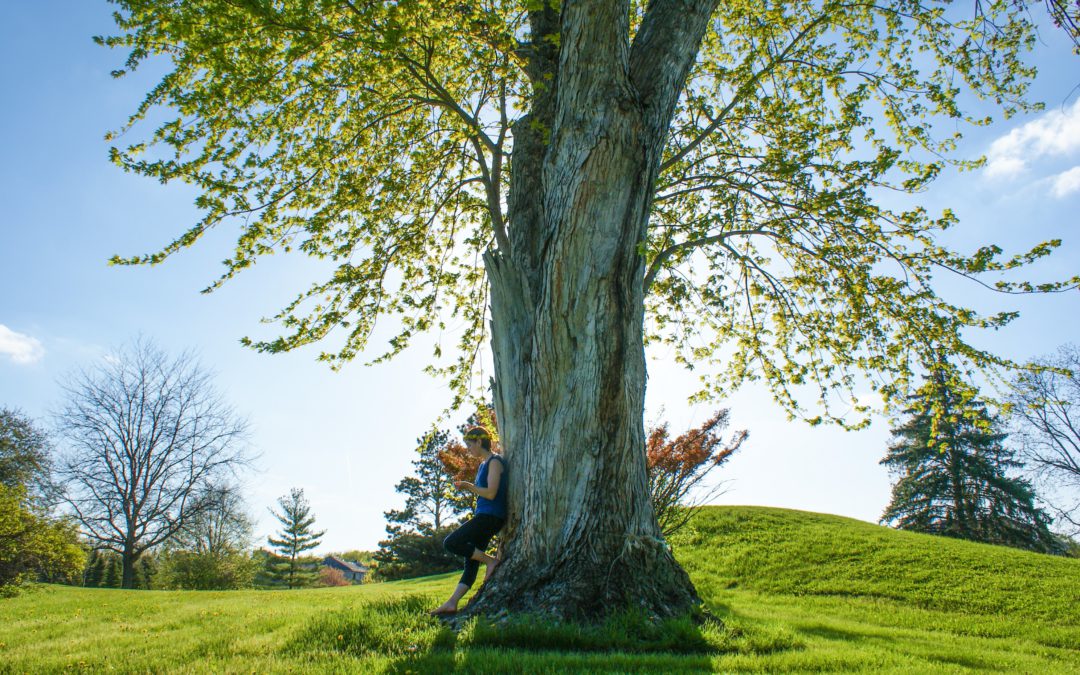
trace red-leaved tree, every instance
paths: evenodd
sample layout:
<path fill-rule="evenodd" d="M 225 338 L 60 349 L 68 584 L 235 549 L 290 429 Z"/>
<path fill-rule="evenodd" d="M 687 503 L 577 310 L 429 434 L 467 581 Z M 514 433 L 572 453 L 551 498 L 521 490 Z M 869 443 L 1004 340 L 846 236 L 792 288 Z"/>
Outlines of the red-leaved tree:
<path fill-rule="evenodd" d="M 453 440 L 439 455 L 447 474 L 453 477 L 455 481 L 459 480 L 470 481 L 474 479 L 481 460 L 469 454 L 465 446 L 459 442 Z"/>
<path fill-rule="evenodd" d="M 444 469 L 454 480 L 473 481 L 481 462 L 480 458 L 472 456 L 460 441 L 466 430 L 477 425 L 483 426 L 492 434 L 494 451 L 499 452 L 497 419 L 493 408 L 489 406 L 480 406 L 459 429 L 460 435 L 448 443 L 440 454 Z"/>
<path fill-rule="evenodd" d="M 738 449 L 748 436 L 748 431 L 742 430 L 734 433 L 725 446 L 722 435 L 729 422 L 729 409 L 720 409 L 701 426 L 670 439 L 668 423 L 664 422 L 650 430 L 646 443 L 648 475 L 652 504 L 663 535 L 667 537 L 685 525 L 698 507 L 716 494 L 719 487 L 690 496 L 711 471 L 725 462 Z"/>

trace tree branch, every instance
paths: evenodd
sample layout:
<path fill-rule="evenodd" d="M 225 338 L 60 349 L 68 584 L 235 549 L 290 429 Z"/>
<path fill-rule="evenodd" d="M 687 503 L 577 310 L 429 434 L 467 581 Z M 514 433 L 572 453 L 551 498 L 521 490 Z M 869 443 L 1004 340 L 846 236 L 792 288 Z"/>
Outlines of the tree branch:
<path fill-rule="evenodd" d="M 767 65 L 755 74 L 740 87 L 730 101 L 715 117 L 710 119 L 710 124 L 698 135 L 679 151 L 662 163 L 660 170 L 664 171 L 684 158 L 719 128 L 731 110 L 748 94 L 754 90 L 762 79 L 770 75 L 777 65 L 785 61 L 793 48 L 815 27 L 825 21 L 829 17 L 828 13 L 823 13 L 804 27 L 802 31 L 788 44 L 782 52 L 769 61 Z"/>
<path fill-rule="evenodd" d="M 761 228 L 753 228 L 755 229 L 726 231 L 715 235 L 677 243 L 666 248 L 657 254 L 650 266 L 645 278 L 644 285 L 646 293 L 660 270 L 664 261 L 676 252 L 690 248 L 695 248 L 721 242 L 727 238 L 733 236 L 765 234 L 765 230 Z"/>
<path fill-rule="evenodd" d="M 656 142 L 664 144 L 670 121 L 709 24 L 710 18 L 720 0 L 653 0 L 649 3 L 644 19 L 630 49 L 630 79 L 645 107 L 645 117 Z"/>

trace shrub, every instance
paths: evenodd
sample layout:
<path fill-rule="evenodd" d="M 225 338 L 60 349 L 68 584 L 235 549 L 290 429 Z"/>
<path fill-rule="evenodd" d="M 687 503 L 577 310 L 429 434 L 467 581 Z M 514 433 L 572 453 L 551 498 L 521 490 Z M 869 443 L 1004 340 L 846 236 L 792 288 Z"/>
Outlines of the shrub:
<path fill-rule="evenodd" d="M 342 571 L 334 568 L 324 566 L 320 569 L 318 578 L 315 585 L 323 587 L 335 587 L 351 585 L 350 581 L 346 579 Z"/>
<path fill-rule="evenodd" d="M 0 594 L 9 595 L 17 592 L 18 585 L 38 579 L 57 582 L 72 582 L 80 577 L 86 554 L 78 542 L 76 528 L 68 520 L 49 518 L 31 503 L 25 487 L 0 484 Z"/>
<path fill-rule="evenodd" d="M 183 551 L 171 551 L 163 555 L 156 587 L 161 588 L 195 590 L 225 590 L 249 588 L 253 585 L 259 562 L 250 556 L 240 552 L 218 553 Z"/>
<path fill-rule="evenodd" d="M 388 540 L 380 542 L 380 549 L 373 555 L 377 564 L 371 574 L 378 580 L 396 580 L 442 573 L 459 570 L 463 563 L 462 559 L 446 551 L 443 547 L 444 538 L 455 529 L 456 525 L 451 525 L 433 531 L 419 532 L 398 532 Z"/>

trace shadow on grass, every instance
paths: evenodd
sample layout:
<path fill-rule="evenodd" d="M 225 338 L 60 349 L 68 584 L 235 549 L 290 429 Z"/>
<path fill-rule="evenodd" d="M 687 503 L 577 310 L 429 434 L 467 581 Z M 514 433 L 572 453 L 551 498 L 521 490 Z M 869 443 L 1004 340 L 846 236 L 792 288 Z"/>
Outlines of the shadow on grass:
<path fill-rule="evenodd" d="M 852 644 L 865 644 L 885 647 L 889 646 L 896 647 L 896 636 L 884 636 L 867 632 L 841 629 L 818 624 L 801 626 L 796 629 L 801 634 Z M 976 670 L 1000 670 L 1000 665 L 990 660 L 971 655 L 963 655 L 937 652 L 938 648 L 930 640 L 921 643 L 917 649 L 913 646 L 905 650 L 905 654 L 934 662 Z M 945 650 L 949 648 L 948 641 L 943 641 L 940 645 L 940 649 Z"/>
<path fill-rule="evenodd" d="M 366 604 L 353 609 L 334 612 L 315 617 L 283 648 L 287 653 L 296 654 L 307 652 L 335 652 L 356 656 L 380 655 L 394 657 L 414 655 L 439 650 L 452 652 L 456 638 L 454 632 L 426 613 L 432 605 L 432 598 L 422 595 L 411 595 L 391 600 Z"/>
<path fill-rule="evenodd" d="M 951 655 L 941 655 L 929 654 L 926 658 L 930 660 L 945 664 L 958 666 L 973 670 L 986 670 L 1001 671 L 1001 665 L 992 661 L 971 657 L 967 657 Z"/>
<path fill-rule="evenodd" d="M 642 672 L 656 672 L 710 670 L 712 656 L 735 653 L 765 653 L 797 646 L 792 636 L 708 616 L 651 621 L 647 616 L 631 613 L 617 615 L 597 624 L 556 623 L 536 616 L 514 616 L 495 623 L 483 618 L 471 619 L 458 633 L 427 614 L 427 609 L 438 604 L 436 599 L 421 595 L 412 595 L 319 616 L 309 622 L 284 648 L 288 653 L 336 653 L 361 658 L 374 656 L 389 657 L 392 672 L 474 672 L 550 668 L 585 670 L 600 668 Z"/>
<path fill-rule="evenodd" d="M 819 625 L 804 625 L 797 628 L 798 632 L 807 635 L 832 640 L 837 640 L 847 642 L 862 642 L 878 640 L 881 639 L 876 636 L 861 632 L 836 628 L 817 624 Z"/>
<path fill-rule="evenodd" d="M 714 672 L 712 658 L 702 655 L 651 654 L 630 654 L 622 652 L 588 653 L 556 651 L 552 652 L 523 652 L 478 648 L 474 649 L 460 649 L 453 652 L 437 652 L 396 660 L 384 672 L 404 675 L 408 673 L 450 673 L 573 672 L 665 673 Z"/>

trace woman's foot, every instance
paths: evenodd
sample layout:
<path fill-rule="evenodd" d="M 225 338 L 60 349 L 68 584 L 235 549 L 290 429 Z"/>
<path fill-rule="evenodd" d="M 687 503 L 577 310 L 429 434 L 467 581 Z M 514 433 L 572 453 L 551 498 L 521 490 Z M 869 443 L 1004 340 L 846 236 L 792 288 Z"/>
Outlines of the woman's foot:
<path fill-rule="evenodd" d="M 429 614 L 433 616 L 441 616 L 453 614 L 457 612 L 457 606 L 448 602 L 430 611 Z"/>
<path fill-rule="evenodd" d="M 489 580 L 493 573 L 495 569 L 501 562 L 498 557 L 494 557 L 491 561 L 487 563 L 485 573 L 485 583 Z"/>

